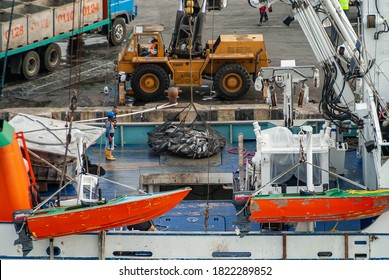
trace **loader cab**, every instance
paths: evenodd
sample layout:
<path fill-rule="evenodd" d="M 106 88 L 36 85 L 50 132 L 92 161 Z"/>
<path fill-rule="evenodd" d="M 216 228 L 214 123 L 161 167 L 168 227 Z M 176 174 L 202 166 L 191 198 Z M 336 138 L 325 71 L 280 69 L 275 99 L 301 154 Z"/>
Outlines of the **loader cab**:
<path fill-rule="evenodd" d="M 135 26 L 134 29 L 129 38 L 129 42 L 127 46 L 127 53 L 133 53 L 133 56 L 148 58 L 153 57 L 165 57 L 165 48 L 162 37 L 161 32 L 163 30 L 163 26 L 157 25 L 152 26 Z M 151 49 L 155 49 L 155 54 L 152 54 Z"/>
<path fill-rule="evenodd" d="M 163 48 L 163 43 L 161 39 L 156 35 L 150 35 L 146 34 L 148 35 L 138 35 L 136 39 L 137 41 L 137 52 L 138 56 L 145 57 L 159 57 L 163 56 L 164 51 Z M 162 48 L 159 47 L 162 46 Z"/>

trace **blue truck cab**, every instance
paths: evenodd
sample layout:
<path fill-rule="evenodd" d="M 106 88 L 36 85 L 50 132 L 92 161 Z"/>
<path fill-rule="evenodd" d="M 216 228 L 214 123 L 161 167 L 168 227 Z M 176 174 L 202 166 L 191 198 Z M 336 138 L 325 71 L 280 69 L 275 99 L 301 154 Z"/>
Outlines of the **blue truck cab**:
<path fill-rule="evenodd" d="M 109 12 L 111 21 L 111 32 L 109 37 L 108 37 L 110 44 L 115 46 L 121 44 L 125 40 L 126 36 L 126 24 L 128 24 L 137 17 L 138 10 L 136 5 L 134 5 L 134 0 L 110 0 L 110 8 Z"/>

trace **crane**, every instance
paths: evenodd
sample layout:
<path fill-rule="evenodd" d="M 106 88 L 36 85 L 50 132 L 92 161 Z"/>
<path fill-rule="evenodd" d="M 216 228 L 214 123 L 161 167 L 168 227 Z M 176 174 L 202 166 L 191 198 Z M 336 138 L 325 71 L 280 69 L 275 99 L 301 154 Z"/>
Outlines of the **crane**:
<path fill-rule="evenodd" d="M 360 34 L 357 34 L 337 0 L 280 0 L 280 2 L 290 5 L 291 11 L 283 22 L 289 26 L 295 19 L 299 23 L 319 63 L 324 74 L 322 95 L 320 105 L 320 109 L 324 117 L 338 127 L 338 134 L 353 127 L 358 130 L 358 151 L 362 159 L 364 183 L 372 189 L 389 184 L 389 163 L 385 153 L 387 149 L 389 114 L 387 103 L 389 99 L 389 94 L 386 90 L 389 86 L 389 80 L 387 76 L 389 72 L 389 53 L 385 44 L 389 30 L 387 19 L 389 15 L 389 3 L 377 0 L 371 1 L 363 1 L 359 18 Z M 257 8 L 265 5 L 269 6 L 278 1 L 272 0 L 247 0 L 250 6 Z M 338 51 L 339 44 L 344 47 L 347 56 L 341 55 Z M 264 79 L 260 72 L 257 79 Z M 264 67 L 261 71 L 267 71 Z"/>

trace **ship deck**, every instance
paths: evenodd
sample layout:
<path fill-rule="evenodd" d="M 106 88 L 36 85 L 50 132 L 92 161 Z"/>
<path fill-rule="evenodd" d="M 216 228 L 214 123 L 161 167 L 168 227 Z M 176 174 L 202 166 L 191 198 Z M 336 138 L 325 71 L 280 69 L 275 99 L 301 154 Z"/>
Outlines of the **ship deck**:
<path fill-rule="evenodd" d="M 96 144 L 90 147 L 88 153 L 91 162 L 104 168 L 105 174 L 100 181 L 103 196 L 107 198 L 125 194 L 137 193 L 138 188 L 143 189 L 148 192 L 161 191 L 188 186 L 192 187 L 191 193 L 175 208 L 159 218 L 152 220 L 159 230 L 182 231 L 233 231 L 236 218 L 236 211 L 231 201 L 232 193 L 232 187 L 238 178 L 235 174 L 239 167 L 237 150 L 238 142 L 227 143 L 221 153 L 209 158 L 201 159 L 194 159 L 182 158 L 166 153 L 158 154 L 152 151 L 147 144 L 130 144 L 116 147 L 113 153 L 117 161 L 106 161 L 104 157 L 104 145 Z M 361 171 L 361 160 L 355 156 L 355 149 L 350 149 L 346 154 L 346 166 L 344 176 L 362 184 Z M 357 221 L 343 221 L 336 225 L 336 230 L 357 230 L 369 224 L 371 220 L 359 220 Z M 256 142 L 252 140 L 244 141 L 244 147 L 246 154 L 245 160 L 249 160 L 255 151 Z M 328 231 L 334 228 L 336 222 L 322 222 L 316 224 L 316 229 L 320 231 Z M 339 180 L 339 187 L 345 189 L 354 187 L 348 183 Z M 132 188 L 112 184 L 104 179 L 114 181 Z M 260 224 L 252 224 L 252 230 L 260 230 Z M 331 181 L 331 185 L 335 185 L 335 181 Z M 269 229 L 274 225 L 268 225 Z"/>

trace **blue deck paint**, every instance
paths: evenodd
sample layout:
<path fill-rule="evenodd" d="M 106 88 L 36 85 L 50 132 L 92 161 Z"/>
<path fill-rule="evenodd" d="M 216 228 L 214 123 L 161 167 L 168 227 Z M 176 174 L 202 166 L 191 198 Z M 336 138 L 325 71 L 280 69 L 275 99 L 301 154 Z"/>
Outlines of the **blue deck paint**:
<path fill-rule="evenodd" d="M 109 162 L 105 160 L 105 155 L 100 152 L 100 145 L 98 144 L 90 147 L 88 151 L 88 156 L 92 163 L 97 164 L 101 163 L 105 167 L 106 173 L 105 178 L 119 182 L 126 185 L 139 186 L 140 182 L 139 178 L 141 174 L 176 173 L 196 172 L 207 173 L 230 173 L 232 175 L 238 168 L 238 155 L 229 152 L 229 149 L 238 147 L 236 143 L 231 144 L 227 143 L 221 154 L 221 164 L 201 165 L 196 164 L 196 159 L 188 159 L 187 164 L 178 166 L 170 164 L 172 155 L 166 154 L 158 154 L 154 152 L 145 144 L 134 144 L 116 147 L 113 153 L 117 161 Z M 112 198 L 114 190 L 117 195 L 125 194 L 127 190 L 121 187 L 117 190 L 112 189 L 111 184 L 101 180 L 100 185 L 107 198 Z M 256 141 L 245 141 L 244 148 L 249 152 L 255 152 Z"/>

